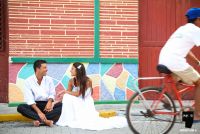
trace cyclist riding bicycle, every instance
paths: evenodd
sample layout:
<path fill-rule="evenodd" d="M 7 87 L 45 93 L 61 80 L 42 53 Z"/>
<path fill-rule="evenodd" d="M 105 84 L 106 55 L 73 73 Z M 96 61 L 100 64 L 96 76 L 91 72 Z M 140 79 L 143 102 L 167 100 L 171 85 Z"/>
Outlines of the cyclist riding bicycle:
<path fill-rule="evenodd" d="M 159 64 L 161 64 L 167 67 L 172 73 L 173 77 L 177 80 L 179 80 L 177 78 L 185 83 L 190 84 L 195 84 L 196 88 L 195 95 L 195 103 L 194 108 L 195 106 L 194 115 L 194 122 L 200 122 L 200 75 L 191 65 L 190 66 L 186 60 L 187 55 L 191 60 L 192 60 L 199 66 L 200 66 L 200 62 L 197 58 L 191 51 L 191 49 L 195 46 L 200 46 L 200 8 L 192 8 L 187 11 L 186 15 L 188 22 L 188 23 L 178 28 L 171 36 L 166 43 L 162 49 L 160 53 L 159 60 Z"/>

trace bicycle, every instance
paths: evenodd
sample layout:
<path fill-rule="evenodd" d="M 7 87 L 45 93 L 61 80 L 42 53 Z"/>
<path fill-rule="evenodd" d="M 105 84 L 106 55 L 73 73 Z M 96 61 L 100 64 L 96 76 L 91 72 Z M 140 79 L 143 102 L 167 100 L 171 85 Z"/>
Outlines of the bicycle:
<path fill-rule="evenodd" d="M 183 83 L 179 83 L 184 88 L 178 89 L 177 89 L 176 85 L 177 83 L 173 78 L 169 69 L 163 65 L 159 65 L 158 64 L 157 69 L 159 73 L 165 75 L 161 77 L 145 77 L 136 79 L 134 86 L 139 80 L 143 80 L 162 79 L 164 84 L 160 87 L 147 87 L 140 89 L 136 87 L 135 86 L 136 92 L 130 99 L 127 106 L 126 112 L 126 116 L 128 123 L 129 126 L 132 131 L 133 132 L 137 134 L 141 134 L 145 132 L 145 134 L 151 133 L 156 134 L 156 133 L 161 134 L 165 134 L 169 132 L 173 126 L 176 121 L 176 117 L 177 115 L 181 115 L 183 111 L 190 109 L 192 109 L 192 106 L 186 107 L 183 106 L 183 102 L 180 94 L 194 89 L 195 85 L 188 85 Z M 173 100 L 171 96 L 169 95 L 167 91 L 169 87 L 171 87 L 174 93 L 177 100 Z M 175 107 L 178 103 L 180 107 Z M 147 126 L 146 128 L 140 126 Z M 155 128 L 158 127 L 160 128 Z"/>

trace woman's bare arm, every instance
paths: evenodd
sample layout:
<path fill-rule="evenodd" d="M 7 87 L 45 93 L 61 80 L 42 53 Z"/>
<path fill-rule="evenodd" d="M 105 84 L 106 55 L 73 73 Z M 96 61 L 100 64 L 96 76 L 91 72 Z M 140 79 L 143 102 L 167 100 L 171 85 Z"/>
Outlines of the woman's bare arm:
<path fill-rule="evenodd" d="M 88 88 L 92 88 L 92 81 L 93 80 L 89 79 L 86 84 L 87 88 L 88 90 Z"/>
<path fill-rule="evenodd" d="M 72 91 L 73 87 L 73 79 L 70 79 L 68 85 L 67 91 Z"/>
<path fill-rule="evenodd" d="M 75 91 L 72 91 L 74 83 L 72 78 L 71 80 L 70 78 L 69 84 L 68 82 L 68 87 L 67 91 L 64 92 L 77 97 L 80 95 L 79 91 L 73 92 Z"/>
<path fill-rule="evenodd" d="M 71 92 L 73 88 L 73 79 L 70 79 L 68 83 L 68 87 L 67 90 L 64 90 L 58 93 L 58 96 L 65 94 L 67 91 Z"/>
<path fill-rule="evenodd" d="M 71 91 L 66 91 L 65 93 L 72 95 L 77 97 L 80 96 L 80 92 L 78 91 L 75 92 Z"/>

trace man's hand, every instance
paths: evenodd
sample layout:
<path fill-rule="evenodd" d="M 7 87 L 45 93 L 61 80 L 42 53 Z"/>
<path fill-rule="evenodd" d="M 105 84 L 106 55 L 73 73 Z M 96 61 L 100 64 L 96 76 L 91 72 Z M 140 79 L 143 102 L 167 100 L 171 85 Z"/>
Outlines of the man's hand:
<path fill-rule="evenodd" d="M 52 100 L 53 101 L 52 99 L 49 99 L 46 105 L 44 110 L 45 112 L 49 112 L 53 110 Z"/>
<path fill-rule="evenodd" d="M 40 116 L 41 121 L 45 122 L 47 119 L 44 113 L 40 112 L 38 114 L 39 118 Z"/>

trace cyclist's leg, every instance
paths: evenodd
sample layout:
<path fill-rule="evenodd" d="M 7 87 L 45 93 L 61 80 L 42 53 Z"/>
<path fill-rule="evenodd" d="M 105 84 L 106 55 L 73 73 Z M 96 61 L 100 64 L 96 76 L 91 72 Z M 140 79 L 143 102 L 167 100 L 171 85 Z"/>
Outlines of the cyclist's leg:
<path fill-rule="evenodd" d="M 200 75 L 193 67 L 189 67 L 189 68 L 183 71 L 176 72 L 172 72 L 174 73 L 180 77 L 182 81 L 188 84 L 194 84 L 196 85 L 195 98 L 194 97 L 195 101 L 195 115 L 194 119 L 196 120 L 200 120 Z"/>
<path fill-rule="evenodd" d="M 181 82 L 181 78 L 177 75 L 174 73 L 171 74 L 171 75 L 174 81 L 175 83 L 176 81 L 176 89 L 178 90 L 182 88 L 182 87 L 179 83 L 180 80 Z M 165 101 L 167 100 L 162 100 L 164 108 L 169 109 L 170 109 L 170 105 L 169 102 Z M 168 94 L 169 93 L 173 100 L 175 97 L 174 91 L 170 89 L 171 90 L 167 90 Z"/>
<path fill-rule="evenodd" d="M 180 80 L 185 83 L 191 85 L 195 83 L 198 79 L 198 75 L 200 75 L 198 73 L 194 68 L 190 67 L 189 68 L 183 71 L 173 71 L 173 73 L 179 77 L 180 77 Z"/>
<path fill-rule="evenodd" d="M 195 106 L 194 104 L 195 108 L 195 111 L 194 120 L 200 120 L 200 78 L 196 83 L 196 88 L 197 86 L 195 94 Z"/>

